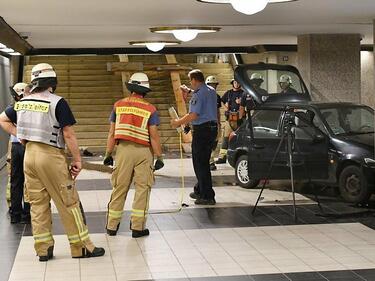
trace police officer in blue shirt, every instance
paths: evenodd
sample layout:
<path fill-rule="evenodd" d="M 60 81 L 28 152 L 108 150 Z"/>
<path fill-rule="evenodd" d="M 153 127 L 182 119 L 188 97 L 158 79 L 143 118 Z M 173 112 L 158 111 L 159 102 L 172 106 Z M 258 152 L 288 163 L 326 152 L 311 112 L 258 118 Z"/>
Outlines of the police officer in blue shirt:
<path fill-rule="evenodd" d="M 194 170 L 198 182 L 190 196 L 194 199 L 196 199 L 195 204 L 200 205 L 216 205 L 215 193 L 212 187 L 212 181 L 210 167 L 210 154 L 216 138 L 218 128 L 217 123 L 217 95 L 215 90 L 211 87 L 206 85 L 204 76 L 201 71 L 196 69 L 189 72 L 188 76 L 189 76 L 191 87 L 194 92 L 190 102 L 189 113 L 179 119 L 171 120 L 171 125 L 175 128 L 185 124 L 191 123 L 193 126 L 192 153 Z M 191 91 L 189 88 L 184 85 L 180 88 L 185 93 Z"/>

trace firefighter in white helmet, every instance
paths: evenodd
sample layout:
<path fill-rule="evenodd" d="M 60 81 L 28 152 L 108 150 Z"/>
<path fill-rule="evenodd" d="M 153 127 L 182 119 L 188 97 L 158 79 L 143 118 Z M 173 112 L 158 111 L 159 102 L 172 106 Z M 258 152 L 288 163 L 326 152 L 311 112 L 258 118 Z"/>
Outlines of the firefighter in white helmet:
<path fill-rule="evenodd" d="M 10 214 L 11 223 L 30 223 L 30 206 L 27 200 L 24 196 L 24 171 L 23 167 L 25 148 L 16 137 L 11 135 L 10 140 L 10 145 L 8 161 L 9 165 L 10 179 L 8 187 L 7 194 L 9 196 Z M 10 87 L 10 93 L 16 103 L 29 93 L 30 89 L 27 84 L 21 82 L 16 84 L 12 87 Z M 13 107 L 14 105 L 9 106 Z"/>
<path fill-rule="evenodd" d="M 112 152 L 117 144 L 115 169 L 112 174 L 111 182 L 113 187 L 111 198 L 108 207 L 106 230 L 108 235 L 115 236 L 119 228 L 123 212 L 125 201 L 131 184 L 134 180 L 135 194 L 132 207 L 130 227 L 132 231 L 132 237 L 136 238 L 149 235 L 149 231 L 146 226 L 151 188 L 154 182 L 154 170 L 160 169 L 164 166 L 159 135 L 157 127 L 160 123 L 156 107 L 151 104 L 144 99 L 145 95 L 151 91 L 147 75 L 143 73 L 134 73 L 126 84 L 127 88 L 131 94 L 115 103 L 110 118 L 110 128 L 107 143 L 106 155 L 104 161 L 104 165 L 113 165 Z M 153 165 L 154 155 L 157 159 Z"/>
<path fill-rule="evenodd" d="M 232 89 L 225 92 L 221 99 L 224 105 L 226 111 L 225 112 L 226 121 L 224 127 L 221 147 L 219 157 L 216 162 L 216 164 L 222 164 L 226 163 L 227 159 L 227 153 L 229 142 L 229 137 L 232 132 L 237 129 L 239 124 L 240 108 L 241 102 L 243 95 L 243 91 L 240 83 L 234 79 L 232 79 L 230 84 L 232 85 Z"/>
<path fill-rule="evenodd" d="M 222 104 L 221 99 L 221 98 L 217 93 L 217 108 L 218 128 L 218 133 L 213 147 L 212 150 L 210 161 L 210 169 L 213 170 L 217 170 L 217 168 L 215 164 L 214 154 L 218 144 L 218 140 L 221 132 L 221 125 L 220 127 L 221 121 L 221 116 L 220 109 Z M 219 84 L 219 82 L 216 76 L 212 75 L 207 77 L 205 82 L 206 82 L 207 85 L 213 87 L 217 92 L 217 87 Z"/>
<path fill-rule="evenodd" d="M 281 89 L 280 95 L 281 94 L 295 94 L 299 93 L 292 87 L 293 81 L 292 83 L 292 78 L 288 75 L 286 74 L 284 74 L 280 76 L 279 81 L 279 85 Z"/>
<path fill-rule="evenodd" d="M 76 122 L 68 104 L 64 99 L 54 94 L 57 84 L 56 74 L 52 66 L 43 62 L 33 67 L 31 73 L 31 94 L 19 101 L 13 109 L 5 111 L 0 117 L 0 124 L 7 132 L 17 136 L 26 146 L 24 168 L 27 193 L 31 206 L 31 213 L 32 227 L 36 253 L 39 257 L 39 261 L 44 262 L 53 258 L 54 240 L 52 234 L 52 220 L 50 200 L 52 199 L 58 211 L 65 229 L 70 245 L 72 258 L 96 257 L 104 255 L 104 249 L 95 247 L 90 239 L 82 206 L 75 185 L 75 179 L 81 170 L 82 165 L 76 138 L 72 127 Z M 64 150 L 66 144 L 72 155 L 72 162 L 69 163 Z M 13 124 L 17 123 L 17 129 Z"/>
<path fill-rule="evenodd" d="M 241 99 L 240 114 L 240 119 L 242 120 L 248 116 L 249 117 L 252 111 L 253 110 L 254 110 L 256 105 L 255 102 L 252 97 L 250 92 L 246 91 L 243 96 L 242 101 Z M 253 73 L 250 77 L 250 83 L 251 85 L 257 92 L 258 93 L 262 95 L 268 95 L 267 91 L 261 87 L 264 81 L 263 75 L 259 73 Z"/>

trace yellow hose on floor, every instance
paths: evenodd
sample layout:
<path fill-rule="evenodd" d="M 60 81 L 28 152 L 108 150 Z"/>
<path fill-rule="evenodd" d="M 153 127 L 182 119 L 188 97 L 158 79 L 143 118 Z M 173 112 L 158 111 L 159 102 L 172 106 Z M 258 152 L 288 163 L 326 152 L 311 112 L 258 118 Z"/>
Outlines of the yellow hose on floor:
<path fill-rule="evenodd" d="M 178 213 L 182 211 L 183 207 L 189 207 L 183 202 L 185 191 L 185 184 L 184 169 L 183 156 L 182 137 L 182 132 L 179 132 L 179 141 L 180 159 L 181 163 L 180 167 L 181 185 L 180 200 L 179 204 L 179 208 L 175 210 L 169 210 L 163 211 L 149 212 L 149 214 L 159 214 Z"/>

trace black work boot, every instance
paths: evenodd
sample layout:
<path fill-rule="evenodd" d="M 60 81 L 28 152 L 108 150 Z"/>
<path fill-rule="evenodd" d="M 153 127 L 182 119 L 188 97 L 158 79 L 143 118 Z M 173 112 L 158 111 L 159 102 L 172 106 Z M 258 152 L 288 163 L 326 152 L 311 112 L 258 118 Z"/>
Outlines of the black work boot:
<path fill-rule="evenodd" d="M 132 230 L 132 237 L 135 238 L 139 238 L 144 236 L 148 236 L 150 234 L 148 229 L 145 229 L 140 231 L 138 230 Z"/>
<path fill-rule="evenodd" d="M 215 162 L 211 163 L 210 164 L 210 170 L 213 171 L 217 170 L 217 168 L 215 164 Z"/>
<path fill-rule="evenodd" d="M 50 246 L 47 250 L 47 255 L 45 256 L 39 256 L 39 261 L 42 262 L 46 262 L 51 259 L 53 259 L 53 254 L 54 246 Z"/>
<path fill-rule="evenodd" d="M 11 214 L 10 220 L 11 224 L 16 224 L 21 222 L 21 214 Z"/>
<path fill-rule="evenodd" d="M 23 224 L 31 224 L 31 218 L 30 214 L 24 214 L 26 215 L 22 215 L 21 222 Z"/>
<path fill-rule="evenodd" d="M 120 226 L 120 222 L 117 226 L 116 230 L 114 230 L 106 229 L 108 235 L 111 236 L 116 236 Z"/>
<path fill-rule="evenodd" d="M 72 258 L 84 258 L 99 257 L 104 255 L 105 253 L 105 249 L 100 247 L 95 247 L 93 251 L 91 252 L 86 249 L 87 248 L 82 248 L 82 255 L 80 256 L 75 256 Z"/>
<path fill-rule="evenodd" d="M 189 194 L 190 198 L 195 199 L 199 199 L 200 198 L 199 194 L 195 193 L 196 192 L 192 192 Z"/>
<path fill-rule="evenodd" d="M 227 157 L 225 156 L 223 157 L 219 157 L 215 163 L 218 164 L 225 164 L 227 160 Z"/>
<path fill-rule="evenodd" d="M 215 205 L 216 203 L 216 202 L 214 198 L 212 199 L 206 199 L 200 198 L 196 200 L 195 203 L 197 205 Z"/>

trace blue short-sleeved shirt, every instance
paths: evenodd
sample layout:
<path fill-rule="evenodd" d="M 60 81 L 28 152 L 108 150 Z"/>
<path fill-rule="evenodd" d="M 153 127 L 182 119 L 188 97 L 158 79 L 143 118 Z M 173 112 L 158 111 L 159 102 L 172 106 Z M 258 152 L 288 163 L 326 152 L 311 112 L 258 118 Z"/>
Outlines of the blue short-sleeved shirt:
<path fill-rule="evenodd" d="M 200 88 L 195 91 L 190 101 L 189 109 L 189 113 L 195 113 L 198 115 L 198 119 L 192 121 L 192 125 L 199 125 L 211 121 L 217 121 L 217 110 L 218 106 L 217 94 L 215 90 L 211 87 L 203 83 Z"/>
<path fill-rule="evenodd" d="M 155 112 L 151 114 L 150 119 L 148 121 L 148 125 L 150 126 L 154 125 L 159 126 L 160 124 L 160 119 L 156 110 Z M 115 123 L 116 121 L 116 114 L 114 110 L 112 110 L 109 120 L 110 122 Z"/>

